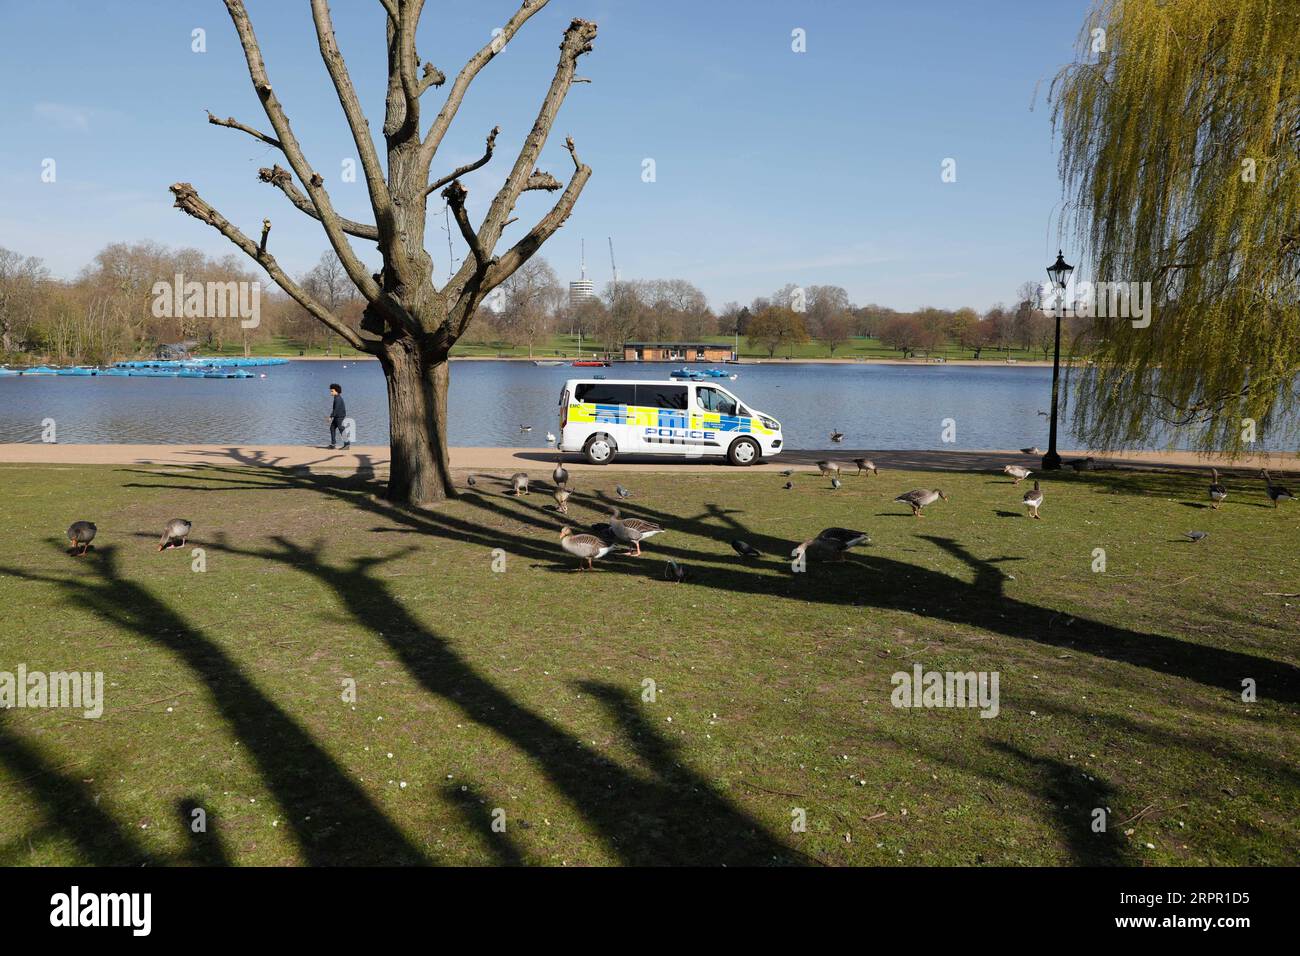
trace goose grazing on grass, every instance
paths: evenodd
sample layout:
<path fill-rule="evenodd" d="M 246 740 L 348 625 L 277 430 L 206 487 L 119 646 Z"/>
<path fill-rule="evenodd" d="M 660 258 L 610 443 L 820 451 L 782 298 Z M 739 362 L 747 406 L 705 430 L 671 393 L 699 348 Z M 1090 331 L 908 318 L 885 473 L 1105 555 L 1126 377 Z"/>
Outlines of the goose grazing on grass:
<path fill-rule="evenodd" d="M 825 477 L 832 477 L 837 476 L 840 472 L 840 466 L 836 463 L 831 461 L 823 460 L 816 463 L 821 475 Z"/>
<path fill-rule="evenodd" d="M 1209 496 L 1212 502 L 1212 507 L 1217 510 L 1220 502 L 1226 499 L 1227 495 L 1227 490 L 1225 485 L 1220 482 L 1219 475 L 1216 468 L 1212 468 L 1212 481 L 1209 487 Z"/>
<path fill-rule="evenodd" d="M 1036 446 L 1033 446 L 1028 448 L 1022 448 L 1019 450 L 1022 454 L 1034 456 L 1041 456 L 1045 453 L 1041 449 Z"/>
<path fill-rule="evenodd" d="M 1190 531 L 1183 534 L 1190 541 L 1194 543 L 1198 543 L 1209 536 L 1209 532 L 1199 531 Z"/>
<path fill-rule="evenodd" d="M 580 559 L 579 570 L 593 570 L 593 560 L 604 557 L 612 551 L 616 550 L 617 546 L 609 543 L 594 535 L 588 534 L 575 534 L 571 527 L 565 526 L 560 533 L 561 544 L 564 550 Z M 581 562 L 586 561 L 585 567 Z"/>
<path fill-rule="evenodd" d="M 73 548 L 73 556 L 81 556 L 85 554 L 97 533 L 97 527 L 94 523 L 87 521 L 76 521 L 68 527 L 67 537 Z"/>
<path fill-rule="evenodd" d="M 1268 497 L 1272 500 L 1275 508 L 1279 505 L 1280 501 L 1285 500 L 1295 500 L 1296 496 L 1289 491 L 1286 487 L 1273 484 L 1271 478 L 1266 470 L 1262 470 L 1262 476 L 1266 482 L 1266 488 Z"/>
<path fill-rule="evenodd" d="M 736 552 L 743 557 L 748 558 L 761 558 L 763 554 L 747 542 L 743 540 L 738 539 L 732 541 L 731 545 Z"/>
<path fill-rule="evenodd" d="M 611 518 L 609 524 L 609 528 L 612 535 L 617 541 L 633 545 L 635 550 L 631 552 L 631 556 L 640 556 L 642 552 L 640 544 L 641 540 L 651 537 L 663 531 L 662 527 L 654 523 L 635 518 L 622 519 L 618 508 L 611 508 L 610 512 Z"/>
<path fill-rule="evenodd" d="M 791 557 L 796 558 L 803 556 L 811 557 L 815 560 L 844 560 L 845 552 L 851 548 L 871 540 L 865 532 L 842 528 L 833 527 L 824 529 L 815 537 L 800 543 L 791 553 Z"/>
<path fill-rule="evenodd" d="M 176 518 L 168 521 L 163 531 L 158 548 L 160 552 L 171 547 L 181 547 L 185 545 L 193 524 L 189 520 Z"/>
<path fill-rule="evenodd" d="M 905 503 L 910 506 L 915 517 L 922 518 L 922 509 L 940 499 L 946 502 L 949 498 L 940 490 L 917 489 L 903 494 L 895 498 L 895 501 Z"/>
<path fill-rule="evenodd" d="M 844 439 L 844 433 L 834 429 L 830 435 L 830 439 L 832 443 L 842 443 Z"/>
<path fill-rule="evenodd" d="M 565 487 L 557 487 L 553 493 L 557 506 L 557 511 L 563 514 L 568 514 L 567 500 L 569 499 L 571 493 Z"/>
<path fill-rule="evenodd" d="M 617 484 L 615 490 L 620 499 L 629 499 L 633 494 L 626 488 L 620 484 Z"/>
<path fill-rule="evenodd" d="M 1040 519 L 1039 510 L 1045 498 L 1041 490 L 1039 481 L 1035 480 L 1034 485 L 1032 490 L 1026 492 L 1023 497 L 1023 502 L 1029 510 L 1032 518 L 1036 519 Z"/>
<path fill-rule="evenodd" d="M 567 486 L 569 479 L 569 473 L 562 463 L 557 463 L 552 475 L 554 483 L 558 486 Z"/>
<path fill-rule="evenodd" d="M 526 473 L 520 472 L 511 476 L 510 480 L 515 496 L 526 495 L 529 493 L 528 486 L 529 480 Z"/>
<path fill-rule="evenodd" d="M 873 475 L 877 475 L 878 471 L 877 467 L 873 461 L 863 458 L 856 458 L 852 460 L 858 469 L 857 475 L 869 473 Z"/>
<path fill-rule="evenodd" d="M 686 575 L 686 568 L 670 558 L 667 562 L 664 569 L 664 579 L 678 583 L 684 582 Z"/>
<path fill-rule="evenodd" d="M 793 475 L 793 469 L 787 469 L 780 472 L 781 475 L 788 478 Z"/>
<path fill-rule="evenodd" d="M 1032 473 L 1030 469 L 1017 465 L 1006 465 L 1003 469 L 1004 473 L 1010 476 L 1014 479 L 1013 483 L 1017 485 Z"/>

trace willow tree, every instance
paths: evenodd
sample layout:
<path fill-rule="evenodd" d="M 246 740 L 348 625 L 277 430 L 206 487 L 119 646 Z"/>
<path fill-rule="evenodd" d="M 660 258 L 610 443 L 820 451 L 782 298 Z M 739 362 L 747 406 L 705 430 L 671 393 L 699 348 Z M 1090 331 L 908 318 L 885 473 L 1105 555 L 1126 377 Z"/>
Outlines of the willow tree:
<path fill-rule="evenodd" d="M 260 239 L 253 239 L 206 202 L 189 182 L 171 185 L 178 208 L 217 229 L 266 270 L 269 276 L 309 313 L 355 348 L 377 356 L 386 377 L 389 401 L 391 460 L 387 497 L 404 504 L 423 505 L 455 493 L 449 476 L 446 437 L 449 351 L 466 330 L 485 297 L 527 261 L 568 218 L 592 170 L 579 160 L 572 138 L 565 141 L 574 169 L 552 208 L 502 254 L 493 253 L 523 193 L 531 190 L 560 191 L 560 181 L 535 166 L 560 108 L 574 82 L 578 58 L 591 50 L 596 24 L 574 18 L 563 34 L 558 63 L 533 125 L 480 224 L 472 224 L 466 208 L 467 190 L 460 178 L 491 161 L 500 127 L 489 132 L 481 158 L 435 177 L 430 174 L 439 149 L 474 78 L 549 0 L 526 0 L 460 70 L 427 130 L 421 123 L 421 98 L 447 81 L 443 72 L 417 54 L 416 34 L 425 0 L 378 0 L 375 12 L 386 20 L 387 71 L 382 155 L 338 47 L 327 0 L 311 0 L 311 13 L 322 59 L 354 139 L 375 221 L 358 223 L 337 214 L 322 176 L 305 155 L 285 109 L 275 92 L 243 0 L 224 0 L 245 54 L 249 76 L 273 132 L 264 132 L 233 118 L 208 117 L 210 123 L 245 133 L 281 152 L 289 168 L 276 165 L 259 171 L 260 180 L 279 189 L 298 210 L 319 222 L 348 276 L 366 302 L 358 332 L 287 275 L 269 249 L 270 220 L 262 221 Z M 428 199 L 437 192 L 445 199 L 469 251 L 458 271 L 441 287 L 434 282 L 434 263 L 425 246 Z M 376 244 L 383 266 L 373 273 L 354 250 L 350 237 Z"/>
<path fill-rule="evenodd" d="M 1139 440 L 1164 423 L 1204 448 L 1238 449 L 1250 436 L 1242 420 L 1279 421 L 1296 406 L 1295 377 L 1300 364 L 1300 308 L 1297 278 L 1300 260 L 1300 4 L 1285 0 L 1100 0 L 1081 31 L 1077 62 L 1064 69 L 1053 84 L 1053 122 L 1061 136 L 1061 171 L 1087 261 L 1098 280 L 1152 283 L 1152 321 L 1144 329 L 1125 317 L 1097 318 L 1088 351 L 1097 364 L 1084 373 L 1076 405 L 1077 426 L 1090 441 L 1109 447 Z"/>

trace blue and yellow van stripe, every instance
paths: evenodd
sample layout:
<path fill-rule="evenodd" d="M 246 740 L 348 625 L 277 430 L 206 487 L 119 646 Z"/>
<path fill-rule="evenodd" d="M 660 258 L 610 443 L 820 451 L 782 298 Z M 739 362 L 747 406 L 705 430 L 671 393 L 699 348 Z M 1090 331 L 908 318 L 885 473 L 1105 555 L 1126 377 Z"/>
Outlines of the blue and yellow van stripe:
<path fill-rule="evenodd" d="M 747 416 L 734 416 L 711 412 L 689 412 L 645 406 L 634 406 L 582 403 L 569 406 L 568 420 L 573 423 L 584 423 L 705 430 L 770 435 L 776 432 L 764 427 L 758 419 Z"/>

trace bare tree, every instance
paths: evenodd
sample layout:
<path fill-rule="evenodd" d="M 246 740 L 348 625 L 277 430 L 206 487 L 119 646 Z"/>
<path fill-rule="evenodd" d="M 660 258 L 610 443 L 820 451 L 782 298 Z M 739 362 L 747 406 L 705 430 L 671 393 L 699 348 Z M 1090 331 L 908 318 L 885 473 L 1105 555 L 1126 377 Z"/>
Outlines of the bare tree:
<path fill-rule="evenodd" d="M 259 240 L 252 239 L 208 204 L 188 182 L 171 186 L 178 208 L 217 229 L 265 269 L 272 279 L 310 313 L 354 347 L 378 357 L 388 382 L 391 458 L 388 498 L 417 506 L 456 494 L 449 475 L 446 430 L 449 352 L 468 327 L 484 298 L 529 259 L 569 216 L 592 171 L 578 158 L 572 138 L 565 141 L 574 169 L 555 205 L 503 254 L 493 253 L 523 192 L 531 190 L 559 191 L 561 182 L 536 166 L 557 114 L 574 81 L 578 59 L 592 49 L 597 25 L 575 18 L 565 30 L 555 73 L 514 163 L 477 229 L 466 211 L 467 191 L 459 177 L 490 162 L 500 127 L 489 132 L 483 157 L 431 180 L 433 160 L 474 78 L 549 0 L 527 0 L 459 72 L 428 132 L 421 132 L 421 96 L 446 82 L 443 72 L 417 55 L 416 35 L 425 0 L 379 0 L 387 23 L 387 93 L 383 132 L 387 157 L 384 165 L 335 37 L 328 0 L 311 0 L 312 15 L 322 57 L 357 147 L 374 215 L 374 224 L 346 220 L 336 212 L 321 175 L 306 157 L 270 79 L 243 0 L 224 0 L 244 51 L 249 74 L 273 133 L 209 114 L 209 122 L 243 132 L 283 153 L 290 169 L 277 165 L 259 172 L 261 180 L 280 189 L 297 209 L 319 221 L 349 278 L 367 303 L 357 332 L 285 273 L 267 247 L 271 223 L 264 219 Z M 441 287 L 434 284 L 434 264 L 424 245 L 428 196 L 440 190 L 470 251 L 458 271 Z M 351 246 L 348 235 L 377 244 L 384 265 L 372 275 Z"/>

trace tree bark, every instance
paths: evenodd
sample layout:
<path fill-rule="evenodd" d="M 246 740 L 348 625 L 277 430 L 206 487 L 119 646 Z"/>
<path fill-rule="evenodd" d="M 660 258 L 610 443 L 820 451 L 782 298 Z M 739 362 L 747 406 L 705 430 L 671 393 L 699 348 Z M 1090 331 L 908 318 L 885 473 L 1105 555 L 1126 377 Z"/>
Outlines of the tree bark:
<path fill-rule="evenodd" d="M 449 366 L 446 354 L 424 355 L 411 339 L 402 339 L 392 344 L 379 355 L 387 383 L 390 426 L 390 474 L 385 496 L 396 503 L 418 506 L 456 496 L 456 490 L 450 475 L 446 437 Z"/>

